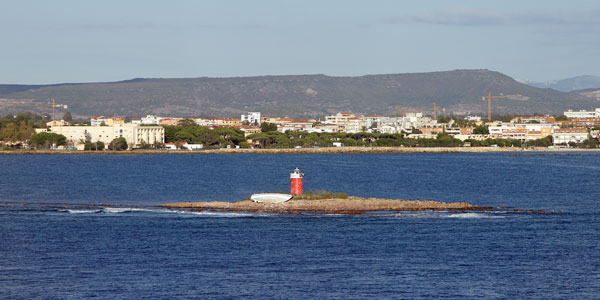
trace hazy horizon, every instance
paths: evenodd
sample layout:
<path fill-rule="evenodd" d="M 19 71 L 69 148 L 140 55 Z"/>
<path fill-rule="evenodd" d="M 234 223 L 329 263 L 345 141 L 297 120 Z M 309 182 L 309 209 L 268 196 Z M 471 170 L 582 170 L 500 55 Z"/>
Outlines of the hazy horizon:
<path fill-rule="evenodd" d="M 251 76 L 324 74 L 331 76 L 358 76 L 378 74 L 422 73 L 463 69 L 487 69 L 497 71 L 517 79 L 541 82 L 585 75 L 599 75 L 600 63 L 597 58 L 600 48 L 600 18 L 600 2 L 587 0 L 538 2 L 509 0 L 500 3 L 485 1 L 464 0 L 451 2 L 438 0 L 421 3 L 404 3 L 389 0 L 373 1 L 236 1 L 179 1 L 172 3 L 157 1 L 109 1 L 99 2 L 63 1 L 8 2 L 4 6 L 6 14 L 0 20 L 0 31 L 3 41 L 0 84 L 47 84 L 121 81 L 136 78 L 246 77 Z"/>

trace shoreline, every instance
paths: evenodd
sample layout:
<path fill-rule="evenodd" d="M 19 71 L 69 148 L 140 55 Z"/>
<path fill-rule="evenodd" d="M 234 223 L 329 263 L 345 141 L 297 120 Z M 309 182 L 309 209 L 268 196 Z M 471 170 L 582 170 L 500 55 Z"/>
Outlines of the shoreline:
<path fill-rule="evenodd" d="M 454 212 L 459 211 L 463 212 L 468 211 L 495 211 L 499 208 L 491 207 L 483 207 L 464 202 L 454 202 L 450 203 L 428 200 L 410 200 L 352 197 L 345 199 L 297 200 L 293 199 L 282 203 L 259 203 L 249 200 L 245 200 L 237 202 L 224 202 L 220 201 L 204 202 L 187 202 L 171 203 L 160 205 L 160 207 L 170 208 L 189 209 L 196 211 L 201 211 L 205 210 L 214 211 L 249 212 L 280 214 L 329 214 L 362 215 L 370 212 L 393 211 L 450 211 Z M 546 213 L 546 211 L 540 210 L 523 210 L 515 209 L 506 211 L 521 212 Z"/>
<path fill-rule="evenodd" d="M 121 155 L 144 154 L 173 154 L 178 155 L 201 154 L 334 154 L 381 153 L 512 153 L 528 153 L 551 152 L 556 153 L 583 152 L 600 153 L 600 149 L 586 149 L 564 148 L 555 149 L 541 148 L 527 148 L 527 149 L 512 147 L 324 147 L 322 148 L 290 148 L 268 149 L 251 149 L 245 148 L 233 149 L 221 148 L 223 149 L 189 150 L 144 150 L 140 149 L 120 151 L 87 151 L 65 150 L 1 150 L 0 155 L 47 154 L 95 154 L 99 155 L 104 154 Z"/>

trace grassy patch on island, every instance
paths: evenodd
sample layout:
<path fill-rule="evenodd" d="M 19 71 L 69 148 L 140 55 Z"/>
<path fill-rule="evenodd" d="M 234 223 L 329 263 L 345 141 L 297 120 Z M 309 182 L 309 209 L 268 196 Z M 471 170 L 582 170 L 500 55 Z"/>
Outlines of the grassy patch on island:
<path fill-rule="evenodd" d="M 302 195 L 296 195 L 292 198 L 298 200 L 312 200 L 333 199 L 346 199 L 349 197 L 347 193 L 338 193 L 330 192 L 322 190 L 316 190 L 314 191 L 308 191 L 306 192 Z"/>

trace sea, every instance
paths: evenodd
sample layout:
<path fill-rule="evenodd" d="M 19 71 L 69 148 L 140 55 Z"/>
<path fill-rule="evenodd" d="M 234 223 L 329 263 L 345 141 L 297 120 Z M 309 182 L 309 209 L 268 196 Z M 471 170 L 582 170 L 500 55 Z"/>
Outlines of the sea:
<path fill-rule="evenodd" d="M 0 299 L 600 299 L 600 152 L 520 152 L 516 153 L 295 154 L 93 155 L 0 155 Z M 355 196 L 468 203 L 499 208 L 494 211 L 455 212 L 448 211 L 380 212 L 363 215 L 275 214 L 168 209 L 158 206 L 165 203 L 197 201 L 240 201 L 257 192 L 290 191 L 290 174 L 297 166 L 305 173 L 304 190 L 342 192 Z M 530 209 L 546 212 L 526 212 Z"/>

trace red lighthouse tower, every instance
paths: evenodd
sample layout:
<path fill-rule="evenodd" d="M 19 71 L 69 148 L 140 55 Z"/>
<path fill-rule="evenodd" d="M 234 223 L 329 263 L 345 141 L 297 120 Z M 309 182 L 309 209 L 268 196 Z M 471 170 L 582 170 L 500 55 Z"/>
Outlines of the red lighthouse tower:
<path fill-rule="evenodd" d="M 303 195 L 303 181 L 304 173 L 300 171 L 298 167 L 296 167 L 294 171 L 290 174 L 291 182 L 291 194 L 294 195 Z"/>

